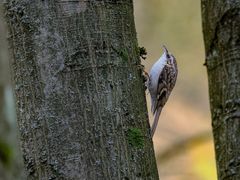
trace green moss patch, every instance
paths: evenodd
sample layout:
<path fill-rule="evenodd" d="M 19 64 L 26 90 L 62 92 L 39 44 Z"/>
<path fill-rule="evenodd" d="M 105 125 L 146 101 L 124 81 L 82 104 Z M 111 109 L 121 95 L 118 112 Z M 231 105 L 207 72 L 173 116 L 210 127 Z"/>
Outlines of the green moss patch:
<path fill-rule="evenodd" d="M 144 144 L 144 137 L 142 133 L 141 129 L 137 128 L 131 128 L 128 130 L 127 137 L 129 144 L 130 144 L 135 147 L 139 148 L 143 148 Z"/>
<path fill-rule="evenodd" d="M 2 164 L 6 165 L 6 166 L 10 164 L 12 155 L 12 151 L 10 146 L 6 143 L 4 141 L 0 140 L 0 160 Z"/>
<path fill-rule="evenodd" d="M 128 53 L 127 49 L 118 49 L 120 50 L 117 49 L 112 46 L 112 48 L 122 59 L 122 60 L 127 62 L 128 60 Z"/>
<path fill-rule="evenodd" d="M 126 49 L 122 49 L 119 54 L 124 61 L 128 61 L 128 53 Z"/>

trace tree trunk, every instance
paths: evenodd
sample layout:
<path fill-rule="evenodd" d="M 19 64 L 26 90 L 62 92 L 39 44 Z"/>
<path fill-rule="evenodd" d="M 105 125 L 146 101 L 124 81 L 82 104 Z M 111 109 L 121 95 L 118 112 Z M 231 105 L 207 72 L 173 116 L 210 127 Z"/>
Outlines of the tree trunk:
<path fill-rule="evenodd" d="M 211 106 L 212 120 L 216 157 L 218 175 L 218 179 L 236 180 L 240 180 L 240 1 L 220 0 L 216 1 L 208 0 L 202 0 L 203 31 L 204 35 L 206 55 L 206 63 L 208 74 L 209 82 L 210 104 Z"/>
<path fill-rule="evenodd" d="M 22 160 L 21 156 L 19 154 L 19 148 L 17 138 L 16 124 L 15 117 L 11 114 L 15 114 L 13 105 L 14 106 L 10 85 L 9 58 L 7 42 L 6 35 L 6 27 L 4 23 L 3 9 L 3 5 L 4 4 L 0 3 L 0 179 L 3 180 L 13 180 L 11 179 L 18 180 L 23 179 L 23 175 Z"/>
<path fill-rule="evenodd" d="M 6 13 L 11 36 L 10 40 L 13 51 L 13 59 L 12 66 L 17 108 L 17 117 L 20 130 L 21 142 L 27 175 L 29 179 L 158 179 L 158 175 L 150 133 L 141 71 L 138 67 L 140 62 L 134 23 L 132 0 L 126 0 L 118 1 L 114 0 L 90 1 L 51 0 L 47 1 L 29 0 L 18 1 L 10 0 L 6 4 Z"/>

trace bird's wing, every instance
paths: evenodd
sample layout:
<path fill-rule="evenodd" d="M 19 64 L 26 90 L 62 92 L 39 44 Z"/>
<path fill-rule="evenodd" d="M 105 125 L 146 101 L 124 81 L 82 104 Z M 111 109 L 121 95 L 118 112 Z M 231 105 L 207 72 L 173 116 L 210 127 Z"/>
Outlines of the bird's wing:
<path fill-rule="evenodd" d="M 167 78 L 168 78 L 167 67 L 164 67 L 162 71 L 159 76 L 158 81 L 158 85 L 157 90 L 155 96 L 156 97 L 152 97 L 152 110 L 153 114 L 155 114 L 158 108 L 159 110 L 159 107 L 163 107 L 167 100 L 168 93 Z"/>
<path fill-rule="evenodd" d="M 159 75 L 157 91 L 156 96 L 152 102 L 152 111 L 154 115 L 154 119 L 153 123 L 151 127 L 151 136 L 153 137 L 154 134 L 157 126 L 158 124 L 159 119 L 162 109 L 166 102 L 168 98 L 169 94 L 168 92 L 169 92 L 167 81 L 168 79 L 168 71 L 167 67 L 164 67 L 164 68 L 160 75 Z"/>

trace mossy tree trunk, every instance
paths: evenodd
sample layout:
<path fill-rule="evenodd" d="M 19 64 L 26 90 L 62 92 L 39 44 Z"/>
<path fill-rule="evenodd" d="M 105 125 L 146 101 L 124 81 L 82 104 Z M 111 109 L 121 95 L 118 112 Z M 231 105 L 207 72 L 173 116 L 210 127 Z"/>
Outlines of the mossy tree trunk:
<path fill-rule="evenodd" d="M 10 40 L 13 49 L 12 74 L 14 79 L 18 122 L 20 131 L 21 142 L 26 172 L 29 179 L 158 179 L 157 169 L 154 154 L 152 141 L 149 132 L 149 126 L 144 93 L 143 79 L 141 75 L 141 70 L 137 67 L 140 63 L 134 21 L 132 0 L 123 0 L 119 1 L 113 0 L 89 1 L 51 0 L 47 1 L 33 0 L 7 0 L 6 5 L 6 15 L 9 26 Z"/>
<path fill-rule="evenodd" d="M 203 31 L 204 35 L 206 55 L 206 64 L 208 73 L 210 101 L 212 117 L 212 123 L 214 138 L 216 157 L 218 175 L 218 179 L 236 180 L 240 180 L 240 1 L 220 0 L 215 1 L 209 0 L 202 0 Z"/>

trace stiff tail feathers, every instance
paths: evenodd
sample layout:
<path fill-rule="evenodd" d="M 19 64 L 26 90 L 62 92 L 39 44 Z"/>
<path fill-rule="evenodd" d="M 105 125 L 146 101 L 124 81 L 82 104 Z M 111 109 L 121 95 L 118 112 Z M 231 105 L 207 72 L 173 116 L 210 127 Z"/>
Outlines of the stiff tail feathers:
<path fill-rule="evenodd" d="M 151 129 L 151 137 L 153 137 L 158 124 L 159 119 L 162 109 L 162 107 L 159 107 L 155 113 L 154 115 L 154 119 Z"/>

